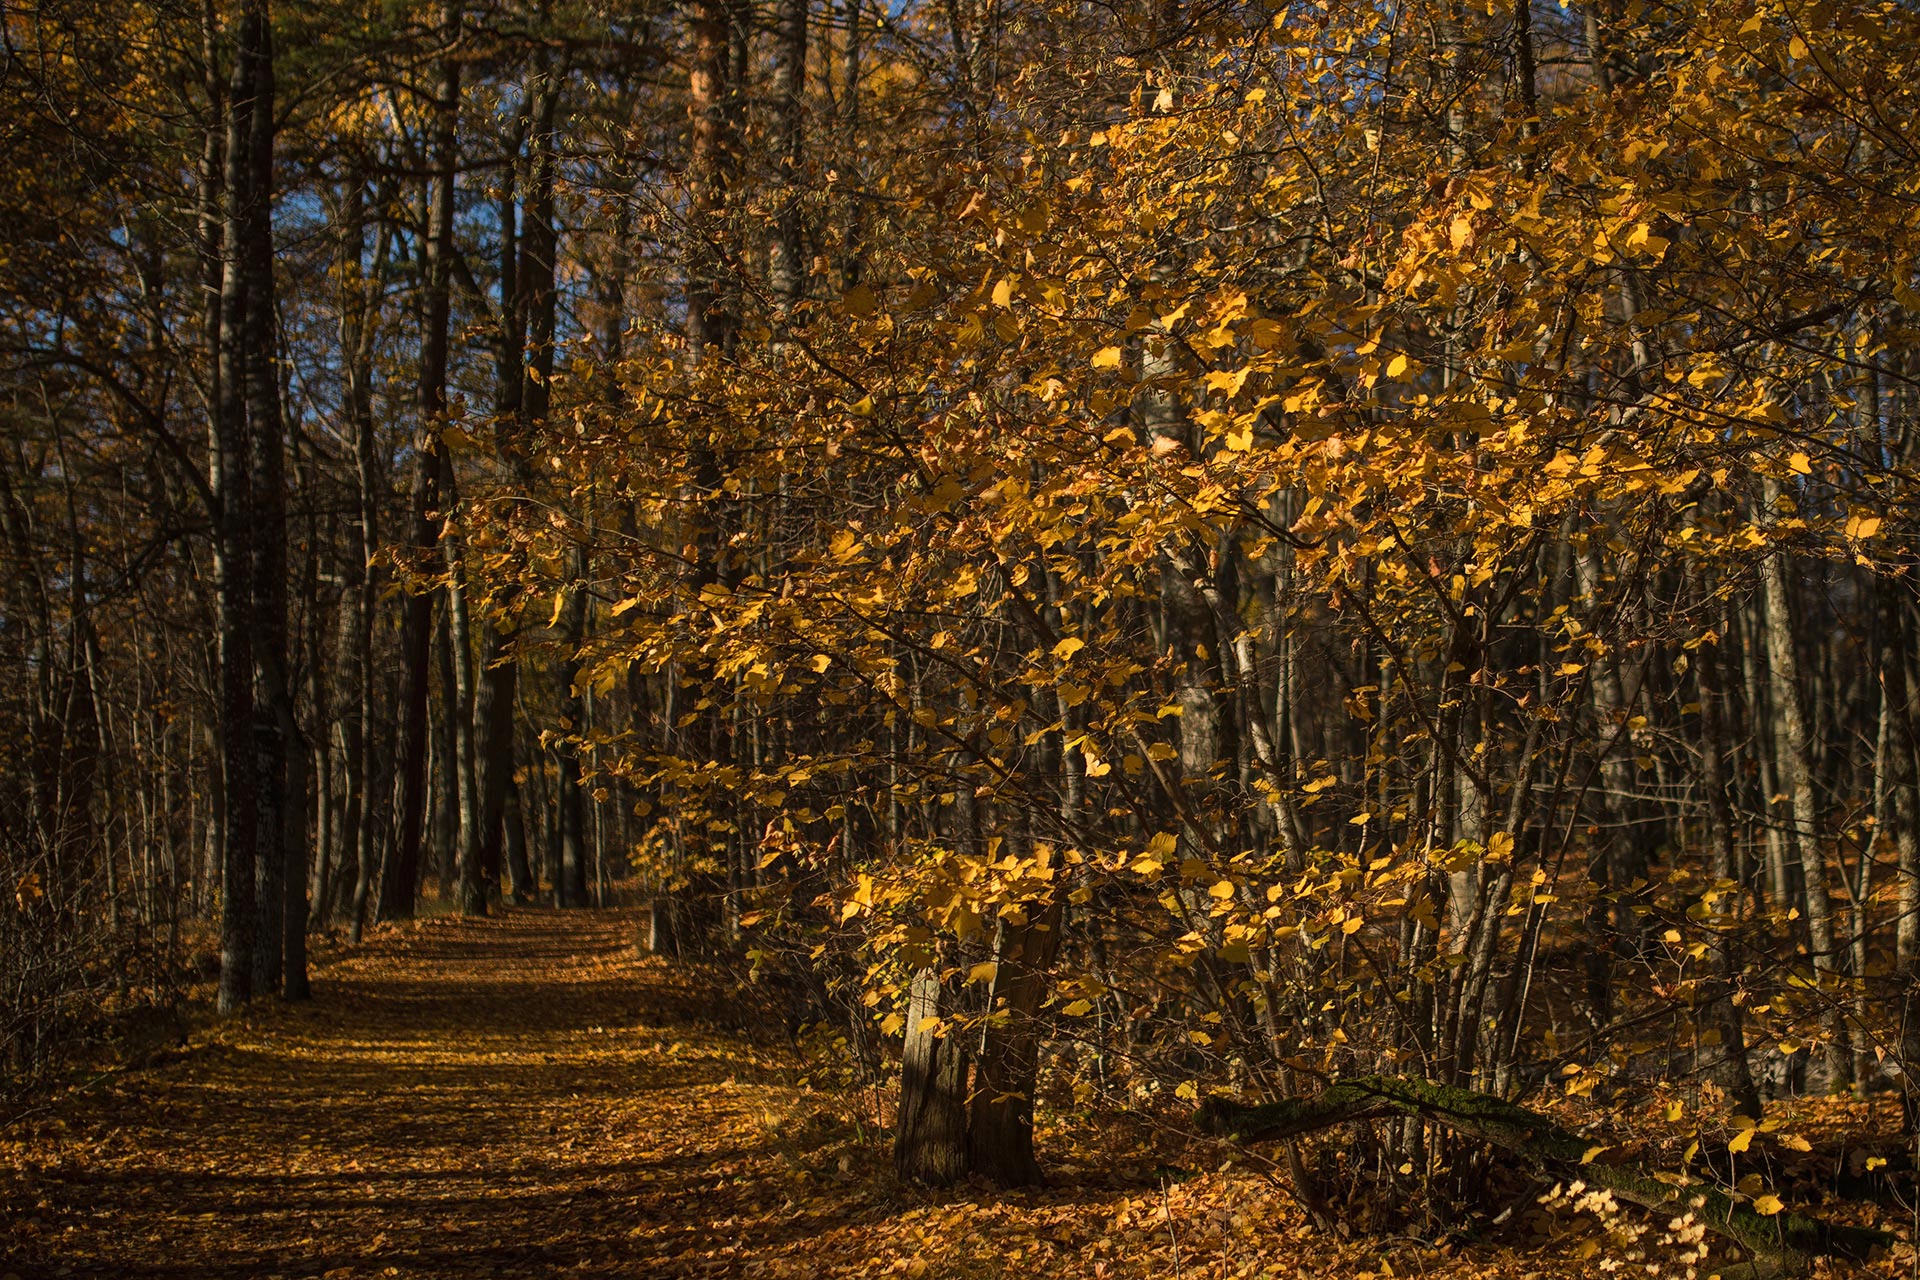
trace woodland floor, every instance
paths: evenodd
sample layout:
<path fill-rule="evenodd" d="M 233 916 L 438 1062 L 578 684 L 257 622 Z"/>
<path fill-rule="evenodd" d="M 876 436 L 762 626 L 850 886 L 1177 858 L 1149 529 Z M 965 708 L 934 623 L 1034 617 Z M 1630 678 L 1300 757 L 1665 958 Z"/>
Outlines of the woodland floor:
<path fill-rule="evenodd" d="M 1143 1161 L 1139 1136 L 1042 1135 L 1055 1179 L 1048 1189 L 1006 1194 L 975 1187 L 939 1195 L 893 1184 L 871 1094 L 810 1087 L 792 1050 L 743 1031 L 738 1002 L 699 969 L 636 957 L 633 919 L 619 913 L 521 910 L 478 921 L 432 919 L 320 957 L 311 1005 L 275 1006 L 196 1030 L 189 1045 L 141 1068 L 117 1071 L 0 1131 L 0 1280 L 53 1276 L 254 1280 L 272 1277 L 829 1276 L 1347 1277 L 1589 1274 L 1560 1240 L 1443 1253 L 1416 1240 L 1347 1239 L 1308 1229 L 1273 1180 L 1247 1167 L 1185 1179 Z"/>

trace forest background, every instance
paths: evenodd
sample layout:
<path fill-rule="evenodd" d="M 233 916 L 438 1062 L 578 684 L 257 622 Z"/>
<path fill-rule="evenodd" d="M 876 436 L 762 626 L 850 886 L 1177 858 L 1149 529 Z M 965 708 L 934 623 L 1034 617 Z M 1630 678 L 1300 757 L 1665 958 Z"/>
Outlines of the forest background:
<path fill-rule="evenodd" d="M 1324 1122 L 1412 1110 L 1338 1148 L 1284 1147 L 1295 1190 L 1418 1184 L 1425 1203 L 1471 1204 L 1486 1163 L 1440 1114 L 1464 1098 L 1634 1104 L 1657 1095 L 1722 1127 L 1710 1151 L 1745 1152 L 1773 1098 L 1896 1095 L 1911 1132 L 1920 1049 L 1920 616 L 1915 588 L 1917 15 L 1904 3 L 1037 3 L 706 0 L 620 10 L 562 0 L 128 6 L 53 0 L 5 9 L 0 201 L 0 721 L 0 1058 L 16 1097 L 127 1011 L 175 1003 L 216 949 L 219 1008 L 307 995 L 307 939 L 436 910 L 644 901 L 652 952 L 727 963 L 786 1002 L 841 1072 L 898 1088 L 893 1140 L 903 1178 L 1035 1181 L 1034 1106 L 1246 1122 L 1234 1104 L 1376 1083 Z M 1729 1205 L 1771 1219 L 1781 1199 L 1731 1178 Z"/>

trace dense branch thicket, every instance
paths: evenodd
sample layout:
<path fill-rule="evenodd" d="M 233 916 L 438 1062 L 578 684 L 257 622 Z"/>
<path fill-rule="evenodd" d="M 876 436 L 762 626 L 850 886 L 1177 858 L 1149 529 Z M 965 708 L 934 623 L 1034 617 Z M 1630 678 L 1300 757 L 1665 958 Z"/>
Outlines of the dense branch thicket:
<path fill-rule="evenodd" d="M 112 6 L 52 0 L 7 13 L 0 493 L 0 712 L 20 748 L 0 758 L 5 1069 L 24 1081 L 71 1018 L 162 996 L 218 936 L 223 1005 L 304 992 L 304 939 L 444 904 L 647 902 L 655 952 L 745 957 L 834 1033 L 850 1070 L 900 1073 L 897 1152 L 903 1176 L 1034 1181 L 1036 1104 L 1139 1106 L 1218 1091 L 1292 1096 L 1299 1078 L 1387 1072 L 1507 1098 L 1681 1081 L 1728 1114 L 1803 1091 L 1901 1089 L 1920 1060 L 1920 658 L 1915 585 L 1916 19 L 1906 6 L 1351 3 L 1047 5 L 706 0 L 610 13 L 582 4 Z M 1390 1166 L 1436 1170 L 1422 1124 L 1396 1125 Z"/>

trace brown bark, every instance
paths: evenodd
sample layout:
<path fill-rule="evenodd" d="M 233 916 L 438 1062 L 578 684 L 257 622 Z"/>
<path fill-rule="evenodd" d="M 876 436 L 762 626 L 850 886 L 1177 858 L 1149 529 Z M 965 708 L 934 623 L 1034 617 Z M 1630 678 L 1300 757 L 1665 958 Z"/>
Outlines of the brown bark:
<path fill-rule="evenodd" d="M 558 767 L 554 801 L 557 813 L 556 836 L 558 862 L 554 885 L 555 906 L 582 907 L 589 905 L 587 882 L 588 855 L 579 745 L 563 737 L 555 746 Z M 568 736 L 585 734 L 587 709 L 577 681 L 581 670 L 577 652 L 585 634 L 587 607 L 584 582 L 586 567 L 585 554 L 576 548 L 570 557 L 571 579 L 562 613 L 560 638 L 564 657 L 561 668 L 560 733 Z"/>
<path fill-rule="evenodd" d="M 1760 571 L 1766 614 L 1766 643 L 1777 758 L 1790 801 L 1790 837 L 1803 874 L 1812 965 L 1831 1004 L 1826 1050 L 1829 1069 L 1835 1086 L 1852 1082 L 1852 1071 L 1844 1004 L 1829 982 L 1846 967 L 1836 936 L 1818 804 L 1815 793 L 1810 730 L 1804 706 L 1784 550 L 1777 543 L 1761 558 Z M 1770 525 L 1780 494 L 1778 483 L 1769 479 L 1765 492 Z"/>
<path fill-rule="evenodd" d="M 777 170 L 777 205 L 774 237 L 770 246 L 769 281 L 778 303 L 785 311 L 802 295 L 806 276 L 800 198 L 800 181 L 803 156 L 809 0 L 779 0 L 771 91 L 775 103 L 774 160 Z"/>
<path fill-rule="evenodd" d="M 254 650 L 256 705 L 252 732 L 259 783 L 256 864 L 256 920 L 253 985 L 256 995 L 275 989 L 306 999 L 308 982 L 304 964 L 306 745 L 294 715 L 294 689 L 289 678 L 286 445 L 277 362 L 278 328 L 271 215 L 275 178 L 275 80 L 271 20 L 265 0 L 261 0 L 258 54 L 248 140 L 249 198 L 245 212 L 247 345 L 246 402 L 253 447 L 253 524 L 250 534 L 255 612 Z M 299 933 L 290 957 L 289 930 Z M 299 965 L 297 973 L 288 970 L 289 957 Z M 289 911 L 297 894 L 298 911 Z"/>
<path fill-rule="evenodd" d="M 902 1079 L 894 1149 L 896 1171 L 900 1179 L 938 1187 L 956 1183 L 968 1172 L 967 1107 L 968 1056 L 959 1030 L 943 1019 L 951 1013 L 950 998 L 937 971 L 927 967 L 915 973 L 910 990 L 902 1062 Z"/>
<path fill-rule="evenodd" d="M 429 185 L 427 229 L 422 248 L 426 298 L 419 367 L 418 402 L 420 425 L 414 444 L 409 544 L 420 569 L 435 558 L 436 536 L 432 517 L 441 500 L 438 490 L 440 439 L 446 413 L 458 115 L 460 95 L 459 65 L 450 52 L 461 31 L 458 5 L 444 3 L 437 18 L 444 53 L 436 65 L 433 86 L 432 178 Z M 396 843 L 385 869 L 379 914 L 385 919 L 411 918 L 416 905 L 426 802 L 428 688 L 432 635 L 432 600 L 426 593 L 416 592 L 407 599 L 402 630 L 402 682 L 396 790 Z"/>
<path fill-rule="evenodd" d="M 1719 1044 L 1709 1056 L 1713 1076 L 1740 1114 L 1758 1119 L 1762 1115 L 1760 1099 L 1747 1058 L 1742 1011 L 1733 999 L 1741 975 L 1725 930 L 1732 922 L 1725 918 L 1729 911 L 1736 911 L 1745 901 L 1735 878 L 1734 820 L 1727 793 L 1729 778 L 1726 763 L 1726 726 L 1719 670 L 1721 656 L 1718 642 L 1699 645 L 1694 658 L 1699 688 L 1701 731 L 1701 788 L 1705 794 L 1713 876 L 1722 892 L 1708 921 L 1711 964 L 1721 990 L 1710 1000 L 1703 1023 L 1718 1033 Z"/>
<path fill-rule="evenodd" d="M 1003 916 L 998 925 L 995 949 L 996 966 L 967 1119 L 967 1149 L 971 1170 L 1001 1186 L 1035 1185 L 1042 1180 L 1033 1145 L 1034 1090 L 1036 1085 L 1040 1031 L 1037 1019 L 1047 988 L 1047 974 L 1059 945 L 1063 918 L 1062 904 L 1057 895 L 1049 904 L 1031 904 L 1032 917 L 1016 925 Z"/>
<path fill-rule="evenodd" d="M 214 573 L 220 686 L 218 732 L 226 804 L 222 866 L 220 1011 L 234 1012 L 254 995 L 255 895 L 259 795 L 251 735 L 255 716 L 253 655 L 254 595 L 249 538 L 253 521 L 251 440 L 247 422 L 247 228 L 252 189 L 252 122 L 264 34 L 264 5 L 253 0 L 241 9 L 226 104 L 221 213 L 220 280 L 213 421 L 209 442 L 209 485 L 215 507 Z"/>

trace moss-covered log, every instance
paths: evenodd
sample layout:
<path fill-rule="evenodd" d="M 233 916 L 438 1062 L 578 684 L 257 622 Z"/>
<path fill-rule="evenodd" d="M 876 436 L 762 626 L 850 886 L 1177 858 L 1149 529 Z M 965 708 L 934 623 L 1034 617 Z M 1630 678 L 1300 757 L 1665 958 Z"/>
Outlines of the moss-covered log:
<path fill-rule="evenodd" d="M 1610 1191 L 1617 1198 L 1663 1215 L 1690 1214 L 1710 1231 L 1789 1271 L 1804 1270 L 1816 1256 L 1865 1261 L 1875 1249 L 1893 1242 L 1887 1233 L 1833 1224 L 1789 1213 L 1764 1215 L 1722 1190 L 1706 1185 L 1676 1186 L 1635 1165 L 1590 1162 L 1593 1144 L 1542 1115 L 1491 1095 L 1404 1078 L 1362 1077 L 1336 1081 L 1317 1096 L 1252 1105 L 1215 1098 L 1201 1106 L 1196 1121 L 1207 1132 L 1245 1142 L 1282 1139 L 1352 1121 L 1392 1114 L 1416 1115 L 1505 1150 L 1538 1165 L 1564 1167 L 1589 1184 Z"/>

